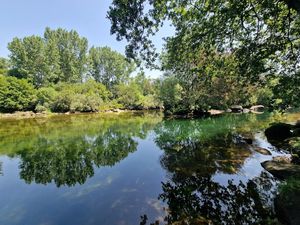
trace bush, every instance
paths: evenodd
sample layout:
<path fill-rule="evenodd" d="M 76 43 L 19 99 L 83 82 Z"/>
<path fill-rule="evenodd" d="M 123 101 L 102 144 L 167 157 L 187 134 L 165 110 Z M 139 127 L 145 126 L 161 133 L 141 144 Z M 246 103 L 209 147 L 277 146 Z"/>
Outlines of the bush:
<path fill-rule="evenodd" d="M 47 111 L 47 108 L 45 106 L 38 104 L 37 106 L 36 104 L 35 110 L 37 113 L 41 113 Z"/>
<path fill-rule="evenodd" d="M 94 80 L 88 80 L 87 82 L 80 84 L 75 84 L 61 83 L 57 85 L 52 88 L 41 88 L 40 98 L 44 103 L 45 106 L 48 107 L 54 112 L 69 112 L 67 111 L 76 112 L 94 112 L 98 111 L 100 107 L 104 102 L 108 101 L 111 96 L 111 94 L 106 88 L 103 84 L 95 82 Z M 45 102 L 49 104 L 45 105 Z"/>
<path fill-rule="evenodd" d="M 96 95 L 95 94 L 91 95 L 76 94 L 73 98 L 72 103 L 71 101 L 70 111 L 73 112 L 77 111 L 82 112 L 94 112 L 98 111 L 102 103 L 103 102 L 101 98 L 100 98 Z"/>
<path fill-rule="evenodd" d="M 47 109 L 51 109 L 53 105 L 55 99 L 57 98 L 58 94 L 58 93 L 54 88 L 50 87 L 45 87 L 38 89 L 37 93 L 38 105 L 42 106 Z"/>
<path fill-rule="evenodd" d="M 155 109 L 163 107 L 161 106 L 163 105 L 159 102 L 160 101 L 156 99 L 155 96 L 150 94 L 151 95 L 142 96 L 139 102 L 139 105 L 142 106 L 143 109 Z"/>
<path fill-rule="evenodd" d="M 127 85 L 125 84 L 120 84 L 115 87 L 115 90 L 118 101 L 118 103 L 124 105 L 124 107 L 131 109 L 137 109 L 141 108 L 140 104 L 140 100 L 142 96 L 141 92 L 140 92 L 139 88 L 136 83 L 131 82 L 131 83 Z"/>
<path fill-rule="evenodd" d="M 36 101 L 36 91 L 34 88 L 32 84 L 28 83 L 28 81 L 24 79 L 18 79 L 14 77 L 10 77 L 0 76 L 0 111 L 2 112 L 6 112 L 11 113 L 17 111 L 33 110 L 35 109 Z"/>
<path fill-rule="evenodd" d="M 55 98 L 52 105 L 51 106 L 51 111 L 56 112 L 66 112 L 70 111 L 72 102 L 72 96 L 74 96 L 74 92 L 73 94 L 70 90 L 64 90 L 60 92 L 59 92 L 57 96 Z"/>

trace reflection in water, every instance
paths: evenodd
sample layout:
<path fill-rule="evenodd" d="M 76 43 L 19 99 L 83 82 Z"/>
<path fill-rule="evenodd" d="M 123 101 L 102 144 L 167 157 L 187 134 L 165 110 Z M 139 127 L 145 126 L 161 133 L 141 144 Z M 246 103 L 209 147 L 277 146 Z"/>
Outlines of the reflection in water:
<path fill-rule="evenodd" d="M 59 187 L 62 185 L 72 186 L 78 183 L 83 185 L 88 178 L 94 176 L 94 166 L 100 167 L 105 166 L 113 166 L 119 162 L 137 149 L 138 142 L 134 140 L 134 137 L 145 138 L 149 130 L 153 129 L 158 120 L 151 117 L 140 117 L 132 118 L 128 120 L 114 118 L 110 121 L 104 121 L 91 117 L 88 128 L 88 132 L 84 129 L 79 131 L 76 123 L 76 130 L 72 127 L 75 130 L 61 130 L 53 136 L 41 133 L 31 140 L 22 142 L 12 146 L 12 142 L 8 147 L 14 148 L 11 155 L 20 157 L 20 177 L 28 183 L 34 182 L 38 184 L 45 184 L 53 182 Z M 68 126 L 72 119 L 67 117 L 67 120 L 60 121 Z M 57 125 L 49 123 L 51 129 Z M 27 139 L 26 134 L 19 137 Z M 84 128 L 85 124 L 81 123 L 82 127 Z M 45 128 L 44 132 L 49 131 Z"/>
<path fill-rule="evenodd" d="M 158 197 L 168 205 L 168 214 L 164 219 L 166 224 L 178 225 L 199 224 L 261 224 L 266 222 L 273 216 L 271 204 L 269 204 L 270 195 L 275 194 L 273 189 L 274 185 L 271 178 L 264 173 L 253 180 L 249 180 L 244 183 L 239 180 L 229 180 L 227 185 L 222 185 L 212 179 L 215 172 L 221 172 L 227 174 L 236 174 L 242 167 L 245 161 L 251 154 L 245 143 L 237 141 L 237 131 L 232 128 L 238 126 L 237 120 L 235 123 L 224 123 L 222 129 L 214 129 L 215 136 L 208 135 L 204 132 L 212 128 L 214 123 L 206 124 L 199 121 L 179 121 L 175 123 L 171 121 L 165 121 L 156 126 L 156 144 L 165 151 L 160 160 L 162 166 L 168 173 L 168 180 L 162 183 L 162 194 Z M 141 224 L 147 224 L 147 217 L 146 215 L 141 218 Z M 264 193 L 267 193 L 268 197 L 264 199 Z"/>
<path fill-rule="evenodd" d="M 252 153 L 242 141 L 237 143 L 233 141 L 236 137 L 235 132 L 231 127 L 234 123 L 226 123 L 227 127 L 225 126 L 218 130 L 219 124 L 211 125 L 210 123 L 209 127 L 199 121 L 179 121 L 176 123 L 169 121 L 164 121 L 157 126 L 155 130 L 157 135 L 156 142 L 159 147 L 165 151 L 165 153 L 161 159 L 161 163 L 164 168 L 171 173 L 175 172 L 179 174 L 187 176 L 191 175 L 195 172 L 202 173 L 204 176 L 213 174 L 218 171 L 230 174 L 236 173 L 240 169 L 244 162 Z M 209 129 L 214 130 L 216 136 L 210 136 L 212 132 L 209 132 Z"/>
<path fill-rule="evenodd" d="M 265 115 L 231 115 L 215 118 L 188 120 L 162 120 L 161 115 L 145 115 L 135 116 L 122 114 L 112 116 L 86 115 L 62 116 L 44 119 L 20 120 L 1 120 L 0 133 L 0 159 L 3 163 L 2 169 L 0 161 L 0 171 L 6 172 L 0 178 L 0 201 L 6 203 L 0 206 L 0 223 L 7 224 L 131 224 L 144 224 L 158 220 L 153 224 L 185 225 L 208 224 L 266 224 L 272 216 L 272 195 L 276 185 L 266 173 L 255 172 L 248 164 L 253 152 L 249 146 L 240 140 L 240 135 L 250 135 L 268 126 L 277 117 Z M 250 179 L 241 175 L 243 170 L 255 177 Z M 252 167 L 260 167 L 260 162 L 254 159 Z M 57 188 L 50 185 L 34 185 L 54 183 Z M 13 160 L 8 160 L 4 156 L 9 156 Z"/>
<path fill-rule="evenodd" d="M 260 196 L 258 187 L 256 182 L 251 180 L 244 184 L 241 182 L 235 185 L 233 181 L 228 181 L 228 186 L 223 186 L 216 182 L 212 181 L 210 177 L 203 177 L 202 175 L 195 174 L 190 177 L 186 177 L 181 180 L 177 178 L 176 182 L 172 180 L 162 183 L 163 191 L 159 198 L 166 202 L 169 208 L 169 214 L 164 220 L 169 224 L 197 224 L 196 221 L 201 221 L 205 224 L 264 224 L 272 215 L 270 212 L 271 208 L 266 203 Z M 264 182 L 268 182 L 267 178 Z"/>
<path fill-rule="evenodd" d="M 66 185 L 71 186 L 77 183 L 81 184 L 85 183 L 86 179 L 94 175 L 94 170 L 93 165 L 99 166 L 111 166 L 123 159 L 131 152 L 136 150 L 137 143 L 128 135 L 109 130 L 100 136 L 91 138 L 82 136 L 67 139 L 49 140 L 40 137 L 31 149 L 23 149 L 17 153 L 21 157 L 20 170 L 20 177 L 28 183 L 32 182 L 46 184 L 54 181 L 58 187 L 62 185 Z"/>

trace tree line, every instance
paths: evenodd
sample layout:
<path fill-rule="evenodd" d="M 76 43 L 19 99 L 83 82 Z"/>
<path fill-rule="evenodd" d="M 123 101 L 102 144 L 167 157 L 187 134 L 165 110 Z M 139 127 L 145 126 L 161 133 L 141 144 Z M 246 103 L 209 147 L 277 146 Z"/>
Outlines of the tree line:
<path fill-rule="evenodd" d="M 298 50 L 298 30 L 296 26 L 299 16 L 280 2 L 281 8 L 277 8 L 269 22 L 262 16 L 271 14 L 262 10 L 260 3 L 249 7 L 249 10 L 258 12 L 259 19 L 245 13 L 248 20 L 244 22 L 249 29 L 258 23 L 263 27 L 267 21 L 270 28 L 263 30 L 245 30 L 234 27 L 241 36 L 233 36 L 231 41 L 229 34 L 224 36 L 209 28 L 213 26 L 219 29 L 227 24 L 222 19 L 226 13 L 228 18 L 237 18 L 236 12 L 216 11 L 220 17 L 207 21 L 210 10 L 215 9 L 214 5 L 201 6 L 186 3 L 180 3 L 169 6 L 171 12 L 164 11 L 164 5 L 155 3 L 152 11 L 140 18 L 144 23 L 137 23 L 135 19 L 126 22 L 126 18 L 131 18 L 142 8 L 135 4 L 122 7 L 121 1 L 114 1 L 107 16 L 112 22 L 112 31 L 120 39 L 125 38 L 130 42 L 126 49 L 127 57 L 107 47 L 88 47 L 88 40 L 73 30 L 69 31 L 61 28 L 54 30 L 46 28 L 43 36 L 30 36 L 22 38 L 15 38 L 7 45 L 10 52 L 8 59 L 0 58 L 0 112 L 10 112 L 28 110 L 39 112 L 47 111 L 56 112 L 92 112 L 116 109 L 151 109 L 164 108 L 166 114 L 194 114 L 201 113 L 209 109 L 228 109 L 232 105 L 250 106 L 260 104 L 274 108 L 285 108 L 299 105 L 299 63 L 295 56 Z M 138 63 L 142 60 L 152 67 L 156 54 L 153 50 L 149 34 L 154 32 L 156 25 L 168 17 L 177 30 L 175 36 L 166 39 L 166 45 L 160 56 L 160 69 L 165 72 L 161 78 L 151 79 L 141 72 L 134 76 Z M 283 33 L 281 40 L 285 47 L 278 44 L 275 39 L 267 40 L 269 29 L 277 30 L 276 35 L 281 35 L 278 23 L 272 24 L 275 15 L 282 20 L 288 15 L 291 19 L 290 34 L 294 37 L 292 50 Z M 231 10 L 238 7 L 238 3 L 232 5 L 220 4 L 220 8 L 225 7 Z M 142 28 L 149 31 L 148 35 L 138 32 Z M 282 28 L 286 28 L 287 24 L 282 24 Z M 198 7 L 203 14 L 199 15 Z M 240 25 L 235 19 L 236 26 Z M 229 32 L 236 32 L 230 28 Z M 146 2 L 142 1 L 141 6 Z"/>
<path fill-rule="evenodd" d="M 88 48 L 88 42 L 86 38 L 82 37 L 74 30 L 69 31 L 60 28 L 55 30 L 46 27 L 43 37 L 37 36 L 30 36 L 22 38 L 15 38 L 7 45 L 10 52 L 9 59 L 0 58 L 0 112 L 10 112 L 26 110 L 32 110 L 38 112 L 46 111 L 59 112 L 92 112 L 117 108 L 136 109 L 141 109 L 158 108 L 162 105 L 157 96 L 158 86 L 158 81 L 146 77 L 144 73 L 140 72 L 134 77 L 131 76 L 136 67 L 135 63 L 126 59 L 123 55 L 115 51 L 108 47 L 94 47 Z"/>

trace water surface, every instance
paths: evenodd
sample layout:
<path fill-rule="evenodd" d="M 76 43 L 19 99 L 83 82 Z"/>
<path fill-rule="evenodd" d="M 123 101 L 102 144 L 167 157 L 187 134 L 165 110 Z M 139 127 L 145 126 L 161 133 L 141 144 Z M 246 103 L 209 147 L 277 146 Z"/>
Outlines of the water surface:
<path fill-rule="evenodd" d="M 273 155 L 283 154 L 267 142 L 262 132 L 271 122 L 285 119 L 295 120 L 298 116 L 285 117 L 268 114 L 229 115 L 211 118 L 188 120 L 164 120 L 160 113 L 140 113 L 138 114 L 103 115 L 71 115 L 31 119 L 0 119 L 0 224 L 30 224 L 65 225 L 88 224 L 117 225 L 152 224 L 205 224 L 210 222 L 216 224 L 260 224 L 273 218 L 272 197 L 276 190 L 276 181 L 260 166 L 260 162 L 272 158 L 255 152 L 255 146 L 269 148 Z M 255 141 L 251 146 L 244 143 L 241 136 L 251 137 Z"/>

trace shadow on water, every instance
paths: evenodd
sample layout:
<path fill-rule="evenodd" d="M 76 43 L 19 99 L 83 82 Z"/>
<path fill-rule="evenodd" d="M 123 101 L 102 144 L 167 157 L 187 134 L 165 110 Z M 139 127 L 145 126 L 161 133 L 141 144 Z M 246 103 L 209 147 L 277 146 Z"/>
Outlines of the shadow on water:
<path fill-rule="evenodd" d="M 272 200 L 276 191 L 276 182 L 264 171 L 252 180 L 242 181 L 242 175 L 239 175 L 233 180 L 228 179 L 227 184 L 220 184 L 213 179 L 214 174 L 221 172 L 224 174 L 238 174 L 245 162 L 252 154 L 246 143 L 237 141 L 240 132 L 249 134 L 249 127 L 254 126 L 260 121 L 260 117 L 246 116 L 241 116 L 238 118 L 229 116 L 221 119 L 196 120 L 186 121 L 181 120 L 175 121 L 165 121 L 159 124 L 155 129 L 156 135 L 156 144 L 165 151 L 160 160 L 161 165 L 167 172 L 168 179 L 162 183 L 162 188 L 163 192 L 159 195 L 158 199 L 166 203 L 167 216 L 162 220 L 149 224 L 168 224 L 172 225 L 205 224 L 274 224 L 276 221 L 273 211 Z M 147 224 L 148 219 L 147 215 L 142 215 L 140 224 L 143 225 Z M 243 126 L 248 123 L 248 127 Z M 260 166 L 258 162 L 256 166 Z"/>

